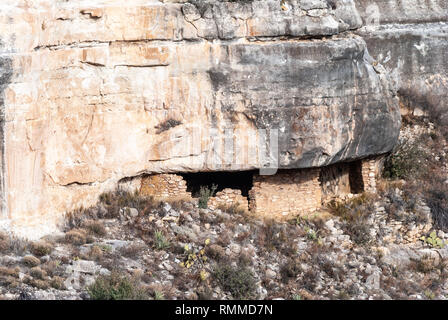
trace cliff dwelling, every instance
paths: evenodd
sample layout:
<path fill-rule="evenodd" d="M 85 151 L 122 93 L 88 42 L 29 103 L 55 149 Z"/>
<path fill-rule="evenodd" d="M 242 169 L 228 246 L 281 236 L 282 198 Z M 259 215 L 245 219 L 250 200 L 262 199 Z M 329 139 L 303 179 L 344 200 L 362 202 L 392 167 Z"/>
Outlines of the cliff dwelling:
<path fill-rule="evenodd" d="M 234 205 L 238 205 L 240 209 L 248 211 L 259 216 L 274 218 L 290 217 L 299 214 L 307 214 L 315 211 L 331 201 L 337 199 L 343 199 L 350 194 L 358 194 L 364 192 L 375 192 L 383 156 L 377 156 L 361 160 L 327 166 L 319 168 L 295 169 L 282 169 L 273 175 L 260 175 L 258 171 L 181 173 L 177 174 L 159 174 L 147 175 L 142 178 L 140 191 L 142 195 L 152 196 L 159 199 L 170 199 L 197 200 L 201 195 L 201 188 L 211 189 L 212 194 L 208 201 L 208 208 L 212 209 Z"/>

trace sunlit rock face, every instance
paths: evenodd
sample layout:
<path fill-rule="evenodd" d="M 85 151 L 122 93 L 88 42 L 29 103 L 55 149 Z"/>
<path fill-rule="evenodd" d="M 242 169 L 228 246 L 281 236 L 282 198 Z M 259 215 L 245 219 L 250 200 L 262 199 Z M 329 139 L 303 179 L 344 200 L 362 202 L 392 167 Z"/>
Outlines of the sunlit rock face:
<path fill-rule="evenodd" d="M 338 162 L 354 160 L 390 151 L 396 142 L 400 125 L 398 98 L 387 71 L 370 56 L 364 38 L 354 33 L 363 26 L 362 10 L 351 0 L 168 1 L 144 0 L 112 1 L 4 0 L 0 2 L 0 27 L 1 182 L 2 223 L 20 235 L 35 238 L 53 231 L 62 220 L 65 212 L 94 204 L 101 192 L 115 188 L 120 181 L 147 173 L 246 170 L 266 167 L 293 168 L 319 167 Z"/>
<path fill-rule="evenodd" d="M 362 15 L 364 26 L 356 32 L 366 41 L 369 52 L 376 61 L 384 66 L 404 104 L 411 109 L 417 109 L 428 112 L 436 112 L 448 125 L 448 1 L 444 0 L 387 0 L 381 1 L 359 0 L 357 4 L 358 12 Z"/>

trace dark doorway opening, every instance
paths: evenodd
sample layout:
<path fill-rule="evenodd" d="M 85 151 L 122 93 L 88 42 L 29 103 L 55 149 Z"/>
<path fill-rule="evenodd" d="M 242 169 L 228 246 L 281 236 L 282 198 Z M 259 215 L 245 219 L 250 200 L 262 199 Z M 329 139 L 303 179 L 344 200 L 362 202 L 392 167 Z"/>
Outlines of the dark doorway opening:
<path fill-rule="evenodd" d="M 363 161 L 359 160 L 358 161 L 354 161 L 349 163 L 349 176 L 351 193 L 354 194 L 359 194 L 363 192 L 364 192 L 364 185 L 362 173 L 362 162 Z"/>
<path fill-rule="evenodd" d="M 201 187 L 206 187 L 211 188 L 213 184 L 217 186 L 214 196 L 218 192 L 228 188 L 239 190 L 241 190 L 243 196 L 248 197 L 249 190 L 251 190 L 253 186 L 253 179 L 254 171 L 240 171 L 238 172 L 211 172 L 189 173 L 184 173 L 180 174 L 187 183 L 187 191 L 191 193 L 193 197 L 199 197 Z"/>

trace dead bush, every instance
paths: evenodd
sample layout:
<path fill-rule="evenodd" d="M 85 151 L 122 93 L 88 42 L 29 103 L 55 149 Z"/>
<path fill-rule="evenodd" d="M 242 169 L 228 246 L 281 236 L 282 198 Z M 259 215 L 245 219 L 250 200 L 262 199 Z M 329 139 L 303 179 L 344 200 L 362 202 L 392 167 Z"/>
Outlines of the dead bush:
<path fill-rule="evenodd" d="M 88 259 L 91 260 L 97 261 L 101 259 L 103 256 L 103 251 L 99 246 L 93 245 L 95 246 L 92 246 L 88 254 Z"/>
<path fill-rule="evenodd" d="M 225 249 L 221 246 L 216 244 L 212 244 L 206 247 L 206 255 L 211 258 L 217 261 L 220 261 L 226 258 Z"/>
<path fill-rule="evenodd" d="M 87 235 L 85 230 L 81 229 L 72 229 L 65 234 L 65 240 L 68 244 L 69 243 L 76 245 L 82 245 L 86 243 L 87 243 Z"/>
<path fill-rule="evenodd" d="M 43 256 L 48 255 L 52 252 L 53 248 L 53 247 L 50 243 L 43 241 L 38 241 L 40 242 L 31 243 L 30 248 L 31 253 L 36 256 L 38 257 L 42 257 Z"/>
<path fill-rule="evenodd" d="M 19 277 L 20 269 L 19 267 L 13 268 L 4 267 L 0 267 L 0 276 L 9 276 L 17 278 Z"/>
<path fill-rule="evenodd" d="M 120 209 L 126 207 L 133 208 L 137 209 L 139 213 L 143 213 L 143 215 L 147 215 L 157 208 L 159 204 L 153 197 L 149 197 L 143 196 L 137 191 L 133 192 L 119 188 L 114 191 L 101 194 L 99 198 L 100 203 L 106 208 L 107 212 L 106 217 L 109 218 L 118 218 L 120 214 Z"/>
<path fill-rule="evenodd" d="M 64 290 L 65 288 L 64 279 L 58 276 L 55 276 L 51 279 L 50 283 L 51 287 L 58 290 Z"/>
<path fill-rule="evenodd" d="M 56 260 L 51 260 L 41 265 L 41 267 L 48 275 L 53 277 L 54 276 L 57 274 L 60 268 L 61 264 L 61 262 Z"/>
<path fill-rule="evenodd" d="M 370 228 L 367 221 L 369 217 L 375 211 L 374 202 L 377 196 L 364 193 L 364 194 L 344 202 L 331 201 L 328 206 L 331 213 L 341 218 L 343 222 L 342 228 L 346 234 L 350 235 L 352 241 L 359 245 L 364 245 L 369 243 L 375 239 L 371 238 L 369 230 Z"/>
<path fill-rule="evenodd" d="M 247 212 L 240 203 L 237 202 L 230 205 L 220 204 L 217 209 L 218 209 L 224 212 L 234 215 L 242 215 L 246 213 Z"/>
<path fill-rule="evenodd" d="M 83 223 L 83 227 L 92 235 L 95 235 L 100 237 L 104 237 L 107 233 L 106 229 L 104 225 L 101 221 L 96 221 L 90 220 Z"/>
<path fill-rule="evenodd" d="M 411 259 L 410 269 L 418 272 L 426 274 L 431 272 L 437 269 L 434 258 L 428 255 L 425 255 L 421 257 L 416 259 L 412 258 Z"/>
<path fill-rule="evenodd" d="M 145 245 L 141 244 L 134 243 L 134 244 L 120 248 L 120 253 L 124 256 L 131 259 L 135 259 L 140 255 L 141 255 L 143 251 L 147 248 Z"/>
<path fill-rule="evenodd" d="M 45 280 L 46 276 L 47 276 L 46 271 L 41 269 L 41 268 L 37 266 L 30 269 L 30 274 L 33 278 L 43 280 Z"/>
<path fill-rule="evenodd" d="M 39 265 L 40 264 L 40 260 L 34 256 L 30 255 L 28 255 L 23 258 L 23 262 L 26 266 L 30 267 L 34 267 Z"/>
<path fill-rule="evenodd" d="M 29 285 L 42 290 L 46 290 L 50 288 L 50 286 L 49 282 L 45 280 L 37 279 L 30 277 L 25 277 L 23 281 L 25 283 Z"/>
<path fill-rule="evenodd" d="M 302 271 L 300 266 L 300 262 L 296 259 L 289 258 L 287 262 L 281 266 L 280 270 L 280 274 L 283 282 L 286 283 L 290 280 L 296 278 Z"/>

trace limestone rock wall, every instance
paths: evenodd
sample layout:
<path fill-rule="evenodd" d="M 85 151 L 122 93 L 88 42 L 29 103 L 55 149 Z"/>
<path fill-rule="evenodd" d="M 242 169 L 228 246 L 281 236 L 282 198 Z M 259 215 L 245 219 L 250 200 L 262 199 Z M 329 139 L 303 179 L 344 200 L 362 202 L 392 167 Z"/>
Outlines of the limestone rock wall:
<path fill-rule="evenodd" d="M 267 165 L 261 156 L 275 145 L 279 168 L 314 168 L 384 153 L 392 149 L 398 137 L 400 117 L 396 91 L 386 70 L 377 65 L 367 48 L 374 39 L 373 33 L 368 33 L 367 44 L 361 31 L 367 1 L 341 0 L 255 0 L 251 1 L 165 0 L 97 0 L 93 1 L 33 0 L 3 0 L 0 4 L 0 42 L 1 168 L 0 181 L 1 221 L 19 234 L 36 237 L 54 230 L 66 211 L 95 203 L 100 193 L 113 188 L 121 182 L 143 174 L 258 169 Z M 432 79 L 430 69 L 442 66 L 435 57 L 434 63 L 427 65 L 425 80 Z M 424 41 L 425 45 L 443 48 L 443 34 L 439 39 Z M 263 140 L 263 129 L 270 139 Z M 434 73 L 435 80 L 444 78 Z"/>
<path fill-rule="evenodd" d="M 444 0 L 432 0 L 428 1 L 412 0 L 385 0 L 379 1 L 359 0 L 356 5 L 362 17 L 364 26 L 356 31 L 366 41 L 369 52 L 376 61 L 383 66 L 391 76 L 392 81 L 402 100 L 404 106 L 412 110 L 417 109 L 432 113 L 437 112 L 445 123 L 448 125 L 448 2 Z"/>

